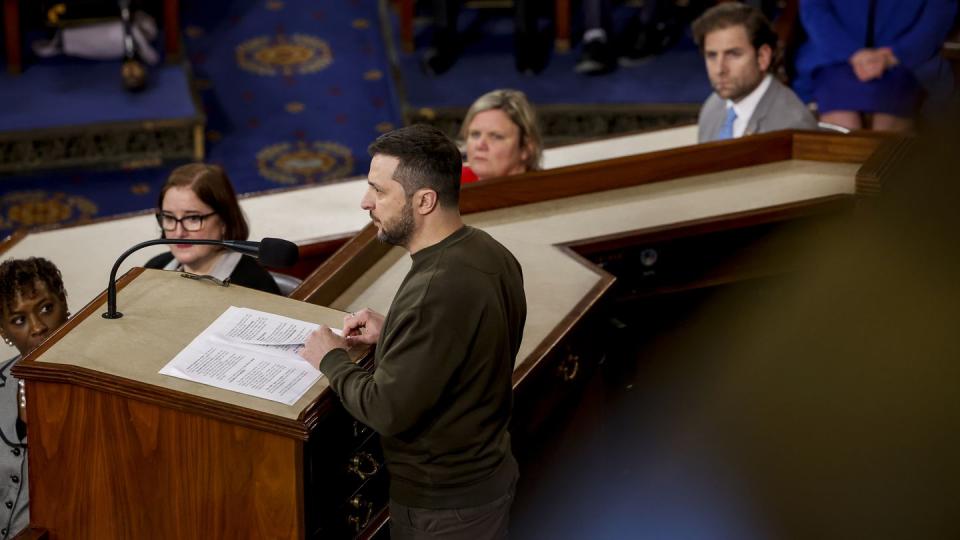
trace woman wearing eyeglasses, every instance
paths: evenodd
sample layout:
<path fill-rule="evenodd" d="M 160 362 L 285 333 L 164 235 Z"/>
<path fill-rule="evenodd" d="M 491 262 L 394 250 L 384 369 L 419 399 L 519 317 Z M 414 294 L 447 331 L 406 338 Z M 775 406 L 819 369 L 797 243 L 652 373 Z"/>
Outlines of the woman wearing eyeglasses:
<path fill-rule="evenodd" d="M 170 175 L 160 193 L 158 201 L 157 221 L 161 228 L 161 237 L 173 239 L 247 240 L 249 228 L 240 208 L 233 188 L 224 170 L 217 166 L 197 163 L 177 167 Z M 279 289 L 271 275 L 253 258 L 217 246 L 205 245 L 172 244 L 169 253 L 158 255 L 147 262 L 146 267 L 188 272 L 201 275 L 210 275 L 221 280 L 229 279 L 233 284 L 278 294 Z"/>

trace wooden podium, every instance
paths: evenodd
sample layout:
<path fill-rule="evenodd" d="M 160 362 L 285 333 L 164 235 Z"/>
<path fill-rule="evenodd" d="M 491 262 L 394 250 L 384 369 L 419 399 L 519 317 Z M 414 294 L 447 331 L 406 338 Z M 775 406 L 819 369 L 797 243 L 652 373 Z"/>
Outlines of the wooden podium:
<path fill-rule="evenodd" d="M 96 299 L 13 371 L 27 381 L 30 455 L 31 527 L 48 531 L 50 538 L 338 538 L 373 535 L 386 519 L 386 478 L 377 437 L 345 413 L 323 379 L 292 407 L 158 375 L 157 371 L 230 305 L 244 306 L 339 327 L 343 312 L 370 307 L 385 314 L 410 261 L 401 250 L 378 243 L 374 227 L 366 228 L 305 280 L 292 296 L 302 302 L 239 288 L 186 280 L 171 272 L 135 270 L 123 278 L 118 303 L 123 319 L 103 320 L 104 297 Z M 604 301 L 628 300 L 782 273 L 790 264 L 776 255 L 786 251 L 771 231 L 785 224 L 848 211 L 863 197 L 877 192 L 897 146 L 881 149 L 887 139 L 866 135 L 779 132 L 586 164 L 472 184 L 463 189 L 460 208 L 468 223 L 488 231 L 515 253 L 524 270 L 528 315 L 513 377 L 516 404 L 511 429 L 516 454 L 535 450 L 537 433 L 561 403 L 569 403 L 604 358 L 604 341 L 595 324 Z"/>
<path fill-rule="evenodd" d="M 205 280 L 186 279 L 176 272 L 135 269 L 122 278 L 117 307 L 125 316 L 115 320 L 103 319 L 104 295 L 96 299 L 15 368 L 15 375 L 27 381 L 31 531 L 45 531 L 50 539 L 169 538 L 278 539 L 351 536 L 370 522 L 382 501 L 364 500 L 363 489 L 385 494 L 383 475 L 375 461 L 371 430 L 353 422 L 335 403 L 325 378 L 321 378 L 293 407 L 156 373 L 231 304 L 340 327 L 342 312 L 234 286 L 224 287 Z M 322 425 L 324 436 L 311 437 Z"/>

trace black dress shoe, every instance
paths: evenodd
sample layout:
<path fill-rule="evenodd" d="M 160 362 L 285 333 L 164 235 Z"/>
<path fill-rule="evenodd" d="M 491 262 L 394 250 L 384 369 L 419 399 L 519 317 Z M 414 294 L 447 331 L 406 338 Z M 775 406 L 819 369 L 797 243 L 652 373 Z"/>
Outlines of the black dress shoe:
<path fill-rule="evenodd" d="M 550 49 L 548 41 L 543 37 L 537 34 L 523 33 L 517 33 L 515 39 L 515 64 L 517 71 L 529 75 L 534 75 L 538 74 L 544 70 L 548 62 Z"/>
<path fill-rule="evenodd" d="M 440 75 L 449 70 L 456 61 L 458 57 L 456 53 L 448 50 L 428 49 L 425 53 L 422 64 L 425 72 L 429 75 L 434 76 Z"/>
<path fill-rule="evenodd" d="M 604 40 L 595 39 L 585 43 L 580 57 L 574 68 L 575 73 L 587 75 L 599 75 L 611 72 L 616 68 L 616 58 L 609 44 Z"/>
<path fill-rule="evenodd" d="M 626 42 L 621 45 L 621 52 L 619 58 L 619 64 L 625 67 L 639 64 L 651 57 L 661 54 L 671 47 L 682 37 L 685 26 L 681 19 L 674 16 L 669 16 L 650 24 L 627 26 L 631 31 L 625 33 Z"/>
<path fill-rule="evenodd" d="M 455 35 L 448 32 L 438 32 L 435 36 L 432 47 L 427 50 L 424 55 L 422 64 L 425 72 L 430 75 L 436 76 L 444 73 L 449 70 L 459 57 L 460 49 Z"/>

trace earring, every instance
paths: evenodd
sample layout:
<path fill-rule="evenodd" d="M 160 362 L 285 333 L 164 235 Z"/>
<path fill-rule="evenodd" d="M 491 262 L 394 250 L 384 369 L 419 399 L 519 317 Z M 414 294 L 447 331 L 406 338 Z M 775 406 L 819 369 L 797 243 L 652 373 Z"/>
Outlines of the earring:
<path fill-rule="evenodd" d="M 10 338 L 5 335 L 4 334 L 3 339 L 4 343 L 8 346 L 14 346 L 14 344 Z"/>

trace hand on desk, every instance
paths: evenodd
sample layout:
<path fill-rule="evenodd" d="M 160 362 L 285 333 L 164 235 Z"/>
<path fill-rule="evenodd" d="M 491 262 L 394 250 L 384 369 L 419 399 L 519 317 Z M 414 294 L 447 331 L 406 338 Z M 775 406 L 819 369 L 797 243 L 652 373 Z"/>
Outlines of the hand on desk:
<path fill-rule="evenodd" d="M 343 337 L 336 334 L 326 325 L 320 325 L 307 339 L 306 343 L 298 352 L 299 355 L 317 369 L 319 369 L 320 362 L 330 351 L 338 348 L 347 349 L 347 344 Z"/>
<path fill-rule="evenodd" d="M 353 346 L 358 344 L 373 345 L 377 343 L 384 321 L 384 316 L 368 308 L 366 308 L 357 312 L 349 314 L 344 318 L 343 334 L 348 345 Z"/>
<path fill-rule="evenodd" d="M 372 345 L 376 343 L 379 337 L 385 316 L 369 309 L 364 309 L 344 317 L 343 337 L 336 334 L 326 325 L 321 325 L 311 334 L 298 354 L 318 370 L 321 361 L 330 351 L 338 348 L 347 349 L 357 345 Z"/>

